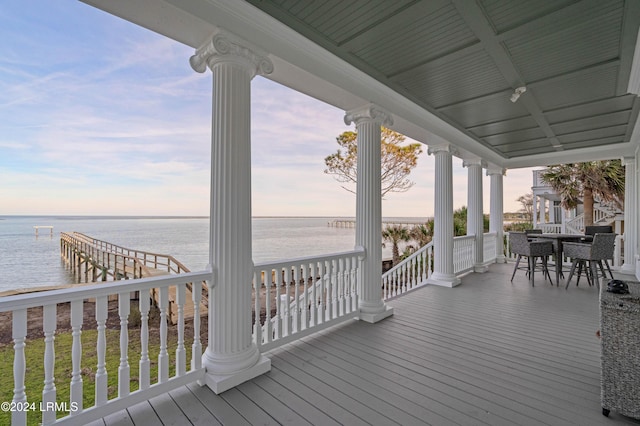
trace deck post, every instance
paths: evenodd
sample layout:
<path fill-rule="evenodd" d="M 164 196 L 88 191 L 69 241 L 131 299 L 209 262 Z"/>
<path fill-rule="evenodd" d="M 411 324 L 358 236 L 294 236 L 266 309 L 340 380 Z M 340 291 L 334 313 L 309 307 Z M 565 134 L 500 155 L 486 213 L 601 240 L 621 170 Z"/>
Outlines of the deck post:
<path fill-rule="evenodd" d="M 635 274 L 636 270 L 635 252 L 637 243 L 637 229 L 638 224 L 637 214 L 634 212 L 636 204 L 637 191 L 636 182 L 636 157 L 624 157 L 621 162 L 625 167 L 625 190 L 624 229 L 624 262 L 619 271 L 628 274 Z"/>
<path fill-rule="evenodd" d="M 270 360 L 261 355 L 256 345 L 252 340 L 252 293 L 251 283 L 253 275 L 251 221 L 251 125 L 250 121 L 251 79 L 258 74 L 271 74 L 274 66 L 268 58 L 229 33 L 219 32 L 197 50 L 189 62 L 195 71 L 202 73 L 208 68 L 213 72 L 212 138 L 209 267 L 212 271 L 209 290 L 208 345 L 201 359 L 206 370 L 204 382 L 217 394 L 223 392 L 270 370 Z"/>
<path fill-rule="evenodd" d="M 475 235 L 474 246 L 474 257 L 473 261 L 474 267 L 474 272 L 485 273 L 488 269 L 488 265 L 484 261 L 484 241 L 483 237 L 484 231 L 483 208 L 483 194 L 482 169 L 486 167 L 486 162 L 479 158 L 473 158 L 463 160 L 463 166 L 468 168 L 468 194 L 467 210 L 467 235 Z"/>
<path fill-rule="evenodd" d="M 455 152 L 454 147 L 449 144 L 445 143 L 438 145 L 430 145 L 427 153 L 435 155 L 435 183 L 434 206 L 434 270 L 431 276 L 427 279 L 427 283 L 447 287 L 453 287 L 460 284 L 460 279 L 454 275 L 453 250 L 453 192 L 452 169 L 452 157 Z"/>
<path fill-rule="evenodd" d="M 359 303 L 359 318 L 370 323 L 375 323 L 393 314 L 393 308 L 387 307 L 382 298 L 382 278 L 381 274 L 382 256 L 381 159 L 381 125 L 390 126 L 393 122 L 391 115 L 375 105 L 367 105 L 363 107 L 347 112 L 344 118 L 345 124 L 355 123 L 357 131 L 357 163 L 356 208 L 356 247 L 363 247 L 365 251 L 365 256 L 359 259 L 358 280 L 360 298 Z"/>
<path fill-rule="evenodd" d="M 496 234 L 496 263 L 506 263 L 504 247 L 504 234 L 503 191 L 503 177 L 506 169 L 494 166 L 488 168 L 486 173 L 490 178 L 490 226 L 489 231 Z"/>

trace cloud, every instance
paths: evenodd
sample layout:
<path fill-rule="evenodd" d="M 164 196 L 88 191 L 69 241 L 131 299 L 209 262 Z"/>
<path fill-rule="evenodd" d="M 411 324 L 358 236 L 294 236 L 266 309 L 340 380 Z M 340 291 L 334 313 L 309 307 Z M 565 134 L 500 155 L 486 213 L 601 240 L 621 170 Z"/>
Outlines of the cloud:
<path fill-rule="evenodd" d="M 194 72 L 187 62 L 194 50 L 78 2 L 26 2 L 10 0 L 0 10 L 0 109 L 0 196 L 3 214 L 168 214 L 208 215 L 209 209 L 212 74 Z M 341 188 L 340 184 L 324 173 L 324 158 L 337 150 L 336 136 L 355 127 L 344 125 L 343 111 L 261 77 L 252 80 L 251 112 L 253 215 L 354 216 L 355 196 Z M 416 185 L 404 194 L 388 194 L 383 204 L 384 216 L 433 216 L 434 184 L 434 160 L 424 152 L 411 176 Z M 531 171 L 509 171 L 504 179 L 506 211 L 519 209 L 515 198 L 531 190 Z M 454 165 L 454 206 L 466 205 L 466 171 L 456 158 Z M 485 209 L 488 213 L 488 178 L 483 176 Z"/>

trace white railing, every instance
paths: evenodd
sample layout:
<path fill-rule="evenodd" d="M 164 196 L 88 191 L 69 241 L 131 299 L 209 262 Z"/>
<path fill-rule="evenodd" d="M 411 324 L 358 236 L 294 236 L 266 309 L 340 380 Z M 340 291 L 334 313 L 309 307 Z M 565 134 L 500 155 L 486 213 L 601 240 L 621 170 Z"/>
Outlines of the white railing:
<path fill-rule="evenodd" d="M 358 261 L 364 257 L 364 249 L 359 249 L 343 253 L 256 264 L 254 268 L 253 282 L 254 292 L 254 340 L 261 351 L 266 351 L 316 331 L 357 316 L 358 312 Z"/>
<path fill-rule="evenodd" d="M 385 300 L 399 295 L 424 285 L 433 272 L 433 264 L 434 256 L 433 241 L 421 248 L 388 271 L 382 275 L 383 299 Z M 474 269 L 475 236 L 460 236 L 454 238 L 454 275 L 461 275 Z M 496 245 L 498 244 L 496 233 L 484 233 L 483 238 L 483 259 L 484 263 L 495 261 L 497 253 Z"/>
<path fill-rule="evenodd" d="M 384 300 L 397 296 L 425 284 L 427 279 L 431 276 L 433 265 L 433 243 L 429 242 L 404 260 L 382 275 L 382 288 Z"/>
<path fill-rule="evenodd" d="M 177 275 L 116 282 L 105 285 L 95 285 L 0 298 L 0 312 L 12 312 L 12 321 L 14 390 L 12 404 L 16 407 L 36 407 L 37 409 L 13 410 L 11 420 L 11 425 L 25 425 L 29 415 L 29 423 L 53 424 L 59 415 L 68 415 L 57 420 L 58 424 L 84 424 L 202 378 L 204 373 L 201 363 L 202 349 L 200 331 L 200 303 L 202 286 L 196 284 L 190 301 L 186 300 L 187 283 L 205 281 L 211 277 L 211 272 L 204 271 Z M 30 342 L 34 337 L 27 333 L 41 320 L 44 337 L 44 357 L 41 365 L 25 364 L 30 350 Z M 169 353 L 168 334 L 168 307 L 169 293 L 176 291 L 178 319 L 175 329 L 176 340 L 174 361 Z M 70 311 L 71 345 L 62 347 L 54 342 L 59 320 L 57 315 L 58 309 Z M 159 337 L 157 364 L 157 377 L 151 377 L 152 365 L 149 343 L 150 326 L 157 326 Z M 69 376 L 56 373 L 55 352 L 71 354 L 71 370 Z M 139 312 L 139 325 L 133 334 L 140 337 L 140 349 L 134 352 L 133 345 L 129 345 L 129 323 L 132 319 L 132 309 Z M 41 371 L 44 378 L 44 388 L 26 388 L 26 372 Z M 184 308 L 193 309 L 193 338 L 185 342 Z M 95 311 L 95 327 L 91 328 L 92 341 L 80 338 L 84 330 L 87 335 L 89 324 L 84 324 L 84 315 L 87 309 Z M 161 296 L 156 310 L 152 311 L 150 293 L 151 289 L 157 289 Z M 120 324 L 117 338 L 107 327 L 108 318 Z M 83 401 L 94 385 L 93 406 L 84 406 Z M 140 295 L 138 303 L 131 305 L 131 293 Z M 88 365 L 86 359 L 93 355 L 96 359 L 95 365 Z M 83 383 L 83 375 L 93 371 L 92 378 Z M 107 356 L 119 352 L 119 361 Z M 186 365 L 189 350 L 191 354 L 190 366 Z M 68 365 L 56 366 L 62 370 Z M 66 390 L 58 392 L 56 386 Z M 131 389 L 136 381 L 137 389 Z M 130 359 L 137 360 L 132 366 Z M 170 377 L 170 368 L 175 371 Z"/>
<path fill-rule="evenodd" d="M 470 236 L 464 236 L 454 237 L 453 242 L 453 251 L 454 273 L 456 276 L 473 270 L 474 263 L 475 235 Z"/>
<path fill-rule="evenodd" d="M 544 223 L 538 223 L 536 227 L 536 228 L 541 229 L 543 233 L 561 233 L 562 231 L 562 224 Z"/>
<path fill-rule="evenodd" d="M 497 255 L 497 246 L 498 242 L 496 233 L 483 233 L 483 261 L 485 264 L 489 262 L 495 262 Z"/>

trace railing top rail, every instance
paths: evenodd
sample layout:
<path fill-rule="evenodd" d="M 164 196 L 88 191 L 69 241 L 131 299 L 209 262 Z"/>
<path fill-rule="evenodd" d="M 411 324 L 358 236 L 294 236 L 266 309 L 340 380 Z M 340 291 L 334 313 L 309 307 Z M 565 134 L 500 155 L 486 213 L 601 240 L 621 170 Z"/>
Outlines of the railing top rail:
<path fill-rule="evenodd" d="M 275 269 L 289 266 L 292 264 L 299 264 L 312 263 L 322 261 L 328 261 L 356 255 L 360 256 L 365 254 L 364 248 L 357 248 L 353 250 L 323 255 L 309 256 L 297 258 L 281 260 L 270 262 L 266 262 L 256 263 L 254 266 L 254 270 L 263 269 Z"/>
<path fill-rule="evenodd" d="M 85 286 L 81 288 L 67 288 L 56 290 L 50 290 L 37 293 L 24 294 L 4 297 L 0 297 L 0 312 L 5 312 L 47 305 L 55 303 L 63 303 L 76 300 L 81 300 L 92 298 L 133 291 L 146 290 L 153 288 L 198 281 L 211 280 L 212 276 L 212 272 L 205 269 L 204 271 L 192 272 L 176 275 L 169 275 L 163 276 L 112 282 L 105 284 Z"/>

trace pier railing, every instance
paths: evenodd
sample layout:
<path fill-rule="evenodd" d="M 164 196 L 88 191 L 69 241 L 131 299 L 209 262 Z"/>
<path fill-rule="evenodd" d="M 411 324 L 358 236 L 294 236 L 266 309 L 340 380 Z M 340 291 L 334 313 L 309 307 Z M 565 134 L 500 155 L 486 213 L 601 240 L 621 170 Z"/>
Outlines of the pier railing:
<path fill-rule="evenodd" d="M 127 248 L 108 242 L 94 238 L 78 232 L 73 232 L 72 236 L 79 241 L 85 242 L 104 252 L 116 254 L 120 254 L 124 257 L 129 258 L 136 258 L 146 267 L 155 269 L 159 271 L 164 271 L 177 274 L 185 272 L 190 272 L 188 268 L 172 256 L 168 255 L 149 252 Z"/>
<path fill-rule="evenodd" d="M 200 310 L 201 286 L 192 286 L 191 301 L 196 312 L 188 342 L 186 337 L 184 311 L 187 284 L 210 279 L 211 271 L 198 272 L 112 283 L 108 286 L 73 288 L 0 298 L 0 312 L 12 312 L 12 324 L 14 388 L 12 406 L 20 409 L 12 410 L 11 425 L 25 425 L 29 415 L 29 423 L 51 424 L 60 416 L 59 424 L 84 424 L 202 378 L 205 372 L 201 365 L 202 347 L 200 329 Z M 34 332 L 34 324 L 40 324 L 44 339 L 44 354 L 40 365 L 27 364 L 27 359 L 34 359 L 29 331 Z M 175 353 L 169 353 L 168 293 L 172 287 L 177 295 L 177 322 L 171 333 Z M 71 329 L 72 341 L 70 346 L 61 347 L 53 342 L 58 326 Z M 26 371 L 41 371 L 45 386 L 37 388 L 26 388 Z M 71 365 L 70 375 L 55 373 L 69 366 L 56 364 L 56 350 L 63 353 L 70 351 Z M 151 352 L 149 343 L 151 327 L 158 332 L 159 346 L 156 362 L 150 360 L 157 355 Z M 151 310 L 149 294 L 152 289 L 159 291 L 160 299 L 157 314 Z M 70 312 L 70 324 L 63 324 L 57 314 L 64 309 Z M 107 327 L 107 322 L 119 321 L 119 332 L 115 337 Z M 138 292 L 141 296 L 137 304 L 130 301 L 131 292 Z M 85 313 L 90 305 L 96 316 L 86 321 Z M 135 350 L 129 339 L 130 333 L 140 339 Z M 86 359 L 93 354 L 97 360 L 94 365 L 88 365 Z M 119 351 L 119 360 L 108 356 L 115 351 Z M 90 386 L 95 388 L 93 398 L 87 395 Z M 157 374 L 151 373 L 157 367 Z"/>
<path fill-rule="evenodd" d="M 254 340 L 262 352 L 268 350 L 324 328 L 357 316 L 359 295 L 357 282 L 359 258 L 364 257 L 364 250 L 354 250 L 343 253 L 256 264 L 254 268 Z"/>
<path fill-rule="evenodd" d="M 73 270 L 80 280 L 84 274 L 85 282 L 107 281 L 110 276 L 112 280 L 146 278 L 160 275 L 175 274 L 183 274 L 191 271 L 172 256 L 130 249 L 90 237 L 82 233 L 74 232 L 73 234 L 61 233 L 61 254 L 69 268 Z M 169 319 L 173 324 L 177 319 L 176 300 L 177 294 L 172 290 L 169 294 Z M 206 307 L 208 296 L 208 290 L 204 281 L 199 291 L 204 292 L 202 296 L 203 307 Z M 154 301 L 158 303 L 160 296 L 156 290 L 151 290 Z M 193 307 L 189 304 L 186 311 L 188 319 L 193 315 Z M 193 290 L 190 282 L 187 286 L 188 296 Z"/>

